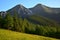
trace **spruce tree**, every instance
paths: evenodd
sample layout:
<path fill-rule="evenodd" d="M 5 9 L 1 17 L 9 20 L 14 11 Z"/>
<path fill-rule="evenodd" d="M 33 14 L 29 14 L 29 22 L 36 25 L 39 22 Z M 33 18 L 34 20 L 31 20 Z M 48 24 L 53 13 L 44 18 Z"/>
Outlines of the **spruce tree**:
<path fill-rule="evenodd" d="M 5 28 L 10 29 L 12 29 L 13 25 L 13 17 L 9 14 L 11 13 L 7 13 L 7 14 L 5 18 L 5 25 L 4 23 Z"/>
<path fill-rule="evenodd" d="M 2 25 L 2 16 L 0 14 L 0 28 Z"/>
<path fill-rule="evenodd" d="M 13 30 L 20 31 L 19 19 L 17 13 L 14 13 L 13 19 L 14 21 L 14 25 Z"/>

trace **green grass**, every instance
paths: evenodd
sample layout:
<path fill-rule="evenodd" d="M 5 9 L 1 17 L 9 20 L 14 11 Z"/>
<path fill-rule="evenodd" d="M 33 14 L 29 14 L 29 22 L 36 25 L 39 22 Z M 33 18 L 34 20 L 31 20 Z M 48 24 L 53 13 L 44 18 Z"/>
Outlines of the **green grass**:
<path fill-rule="evenodd" d="M 58 40 L 60 39 L 56 39 L 47 37 L 35 35 L 22 33 L 12 31 L 3 29 L 0 29 L 0 40 Z"/>

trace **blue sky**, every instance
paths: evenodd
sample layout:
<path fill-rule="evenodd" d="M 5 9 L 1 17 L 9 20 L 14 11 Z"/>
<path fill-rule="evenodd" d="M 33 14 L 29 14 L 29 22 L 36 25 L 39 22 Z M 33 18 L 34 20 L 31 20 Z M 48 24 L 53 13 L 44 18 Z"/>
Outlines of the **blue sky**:
<path fill-rule="evenodd" d="M 17 5 L 17 4 L 21 4 L 26 7 L 29 8 L 33 7 L 34 6 L 39 3 L 50 7 L 55 7 L 56 8 L 60 7 L 60 0 L 0 0 L 0 11 L 5 11 Z"/>

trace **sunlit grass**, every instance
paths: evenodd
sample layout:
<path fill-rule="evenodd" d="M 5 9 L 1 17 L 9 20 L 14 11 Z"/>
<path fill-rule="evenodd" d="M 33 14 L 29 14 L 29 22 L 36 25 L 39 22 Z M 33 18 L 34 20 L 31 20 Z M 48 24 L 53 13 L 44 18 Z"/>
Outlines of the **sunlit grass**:
<path fill-rule="evenodd" d="M 12 31 L 3 29 L 0 29 L 0 40 L 59 40 L 57 39 L 52 38 L 41 36 L 33 35 L 22 33 Z"/>

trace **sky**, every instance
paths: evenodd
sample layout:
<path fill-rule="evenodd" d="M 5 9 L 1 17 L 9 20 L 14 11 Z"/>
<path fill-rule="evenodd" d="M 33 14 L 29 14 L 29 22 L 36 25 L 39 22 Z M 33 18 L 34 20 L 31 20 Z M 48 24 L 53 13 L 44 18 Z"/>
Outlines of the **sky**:
<path fill-rule="evenodd" d="M 0 11 L 8 11 L 6 10 L 10 9 L 15 6 L 19 4 L 21 4 L 27 8 L 29 8 L 33 7 L 38 4 L 42 4 L 48 6 L 49 7 L 60 8 L 60 0 L 0 0 Z"/>

